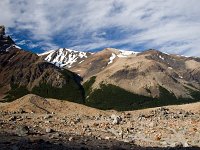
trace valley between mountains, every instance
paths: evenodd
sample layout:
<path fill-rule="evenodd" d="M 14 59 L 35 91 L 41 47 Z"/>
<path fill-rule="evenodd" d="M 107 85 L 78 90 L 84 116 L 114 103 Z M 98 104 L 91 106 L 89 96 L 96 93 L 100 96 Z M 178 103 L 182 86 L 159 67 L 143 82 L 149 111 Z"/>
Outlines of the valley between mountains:
<path fill-rule="evenodd" d="M 4 150 L 8 147 L 12 149 L 20 147 L 23 149 L 40 149 L 44 148 L 49 149 L 114 149 L 120 148 L 125 149 L 141 149 L 150 147 L 152 149 L 172 147 L 177 148 L 196 148 L 200 146 L 200 113 L 199 109 L 200 91 L 200 58 L 196 57 L 189 57 L 164 53 L 154 49 L 150 49 L 142 52 L 138 52 L 123 50 L 112 48 L 106 48 L 97 52 L 82 52 L 65 48 L 50 51 L 40 54 L 36 54 L 18 47 L 15 43 L 9 36 L 5 34 L 5 28 L 1 25 L 0 30 L 0 129 L 1 136 L 0 145 Z"/>

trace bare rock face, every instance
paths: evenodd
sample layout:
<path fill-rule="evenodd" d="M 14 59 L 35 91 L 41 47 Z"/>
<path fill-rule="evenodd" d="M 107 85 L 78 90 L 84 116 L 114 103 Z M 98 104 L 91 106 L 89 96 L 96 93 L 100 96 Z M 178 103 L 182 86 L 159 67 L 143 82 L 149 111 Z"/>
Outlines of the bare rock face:
<path fill-rule="evenodd" d="M 17 135 L 22 136 L 26 136 L 29 132 L 29 128 L 28 127 L 24 125 L 21 125 L 17 127 L 16 131 Z"/>
<path fill-rule="evenodd" d="M 4 26 L 0 26 L 0 52 L 5 51 L 6 51 L 7 48 L 13 44 L 14 44 L 14 42 L 10 37 L 5 35 L 5 27 Z"/>
<path fill-rule="evenodd" d="M 5 35 L 5 27 L 1 25 L 0 28 L 0 35 Z"/>

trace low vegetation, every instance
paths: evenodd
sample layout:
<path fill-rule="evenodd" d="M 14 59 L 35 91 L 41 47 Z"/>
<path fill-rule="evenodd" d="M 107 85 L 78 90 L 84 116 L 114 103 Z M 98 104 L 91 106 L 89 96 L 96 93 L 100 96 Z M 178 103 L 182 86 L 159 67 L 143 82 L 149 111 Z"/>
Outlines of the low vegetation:
<path fill-rule="evenodd" d="M 91 93 L 92 87 L 92 86 L 94 83 L 96 79 L 96 76 L 92 76 L 94 77 L 91 77 L 88 81 L 83 84 L 83 87 L 85 92 L 85 96 L 87 96 Z"/>
<path fill-rule="evenodd" d="M 33 88 L 32 93 L 43 97 L 50 98 L 60 99 L 65 100 L 72 101 L 78 103 L 83 103 L 84 101 L 84 91 L 82 87 L 78 81 L 77 77 L 73 73 L 69 71 L 63 70 L 63 72 L 62 72 L 65 77 L 67 83 L 61 88 L 57 88 L 52 86 L 48 84 L 40 84 L 40 86 L 36 87 Z"/>
<path fill-rule="evenodd" d="M 109 84 L 108 85 L 102 84 L 101 85 L 99 89 L 94 89 L 92 92 L 90 87 L 89 89 L 89 85 L 91 85 L 95 82 L 95 78 L 91 78 L 88 82 L 86 82 L 84 87 L 86 88 L 87 93 L 86 97 L 85 104 L 89 106 L 105 110 L 109 109 L 113 109 L 121 111 L 128 110 L 134 110 L 138 109 L 154 107 L 170 105 L 177 104 L 181 104 L 194 102 L 198 101 L 198 98 L 200 98 L 200 92 L 195 92 L 193 93 L 194 99 L 176 98 L 176 96 L 163 87 L 159 86 L 160 92 L 160 97 L 158 98 L 154 98 L 138 95 L 125 90 L 117 86 Z"/>
<path fill-rule="evenodd" d="M 62 88 L 54 87 L 51 85 L 46 83 L 42 83 L 38 86 L 34 87 L 31 91 L 28 91 L 26 87 L 23 87 L 16 84 L 12 84 L 11 86 L 11 90 L 8 92 L 6 97 L 3 98 L 8 102 L 8 101 L 12 101 L 25 95 L 30 93 L 38 95 L 43 97 L 50 98 L 60 99 L 65 100 L 72 101 L 78 103 L 84 103 L 84 91 L 78 80 L 79 80 L 77 76 L 73 73 L 69 71 L 65 71 L 65 70 L 61 73 L 65 76 L 66 82 L 64 86 Z"/>
<path fill-rule="evenodd" d="M 107 85 L 101 84 L 99 89 L 93 89 L 92 91 L 92 86 L 96 79 L 95 75 L 86 82 L 82 86 L 76 83 L 77 80 L 67 80 L 67 83 L 61 88 L 57 88 L 52 86 L 48 84 L 40 84 L 40 86 L 34 87 L 31 92 L 27 90 L 26 87 L 21 87 L 14 84 L 11 85 L 11 90 L 8 92 L 6 97 L 4 98 L 7 102 L 12 101 L 25 95 L 31 93 L 36 94 L 43 97 L 67 100 L 93 107 L 105 110 L 112 109 L 122 111 L 129 110 L 133 110 L 145 108 L 163 106 L 177 104 L 181 104 L 195 102 L 200 99 L 200 91 L 190 91 L 194 99 L 178 98 L 178 100 L 174 94 L 169 92 L 168 90 L 161 86 L 159 87 L 160 91 L 160 98 L 154 98 L 138 95 L 125 90 L 117 86 L 109 84 Z M 64 72 L 66 79 L 76 78 L 73 73 L 69 72 Z"/>
<path fill-rule="evenodd" d="M 11 84 L 11 89 L 8 93 L 7 91 L 7 94 L 4 98 L 6 102 L 10 102 L 23 96 L 30 93 L 26 88 L 27 87 L 22 87 L 21 85 L 21 87 L 15 84 Z"/>

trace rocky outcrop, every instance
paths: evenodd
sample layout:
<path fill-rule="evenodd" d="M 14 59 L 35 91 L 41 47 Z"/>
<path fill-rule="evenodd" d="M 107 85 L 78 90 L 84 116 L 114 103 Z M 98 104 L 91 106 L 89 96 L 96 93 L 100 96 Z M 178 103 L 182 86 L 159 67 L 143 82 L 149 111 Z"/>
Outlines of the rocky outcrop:
<path fill-rule="evenodd" d="M 5 27 L 1 25 L 0 28 L 0 36 L 6 35 L 5 34 Z"/>
<path fill-rule="evenodd" d="M 14 44 L 14 41 L 9 37 L 11 36 L 6 36 L 5 33 L 5 27 L 4 26 L 0 26 L 0 54 L 2 51 L 6 51 L 7 48 L 13 44 Z"/>

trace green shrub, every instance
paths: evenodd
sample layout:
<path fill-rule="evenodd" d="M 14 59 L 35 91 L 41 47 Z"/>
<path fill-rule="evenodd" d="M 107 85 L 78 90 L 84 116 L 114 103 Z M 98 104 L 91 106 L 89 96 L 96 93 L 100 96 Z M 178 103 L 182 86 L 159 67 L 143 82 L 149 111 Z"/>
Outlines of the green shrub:
<path fill-rule="evenodd" d="M 52 98 L 66 100 L 75 102 L 79 103 L 83 103 L 84 101 L 83 102 L 84 96 L 83 98 L 82 92 L 75 84 L 70 81 L 64 87 L 60 88 L 56 88 L 51 86 L 52 85 L 44 84 L 44 83 L 37 87 L 34 87 L 31 92 L 31 93 L 47 98 Z"/>
<path fill-rule="evenodd" d="M 65 77 L 67 83 L 61 88 L 57 88 L 45 83 L 41 84 L 37 87 L 34 87 L 31 92 L 31 93 L 36 94 L 43 97 L 48 98 L 52 98 L 65 100 L 72 101 L 78 103 L 84 103 L 84 90 L 81 85 L 79 81 L 80 80 L 78 76 L 75 74 L 69 71 L 65 70 L 63 70 L 62 73 Z"/>
<path fill-rule="evenodd" d="M 3 98 L 5 101 L 6 102 L 10 102 L 19 98 L 25 95 L 30 93 L 26 88 L 26 87 L 19 86 L 15 84 L 11 84 L 11 90 L 5 94 L 8 94 Z"/>
<path fill-rule="evenodd" d="M 143 106 L 141 105 L 147 101 L 152 101 L 153 99 L 153 98 L 142 96 L 135 94 L 134 94 L 123 89 L 114 85 L 108 84 L 110 85 L 107 85 L 101 84 L 100 89 L 96 89 L 91 93 L 89 94 L 87 99 L 86 100 L 86 105 L 94 107 L 101 109 L 108 109 L 123 110 L 127 110 L 138 109 L 142 107 Z"/>
<path fill-rule="evenodd" d="M 133 110 L 146 108 L 162 106 L 177 104 L 182 104 L 186 103 L 195 102 L 199 100 L 200 98 L 200 92 L 194 93 L 193 94 L 197 98 L 193 99 L 177 98 L 176 97 L 173 93 L 171 93 L 166 89 L 165 88 L 160 86 L 159 88 L 160 92 L 160 97 L 158 98 L 154 98 L 138 95 L 127 91 L 117 86 L 109 84 L 107 85 L 101 84 L 100 89 L 96 89 L 91 92 L 88 96 L 85 104 L 89 106 L 105 110 L 112 109 L 123 111 L 128 110 Z"/>
<path fill-rule="evenodd" d="M 88 81 L 86 81 L 83 85 L 83 87 L 85 92 L 85 96 L 88 96 L 92 89 L 91 90 L 93 83 L 94 85 L 95 79 L 96 81 L 96 76 L 91 77 Z"/>
<path fill-rule="evenodd" d="M 3 98 L 7 101 L 12 101 L 25 95 L 30 93 L 34 94 L 47 98 L 52 98 L 65 100 L 72 101 L 78 103 L 84 103 L 84 90 L 80 83 L 80 78 L 75 74 L 71 72 L 66 70 L 62 70 L 62 72 L 61 72 L 65 78 L 66 82 L 66 84 L 61 88 L 57 88 L 52 86 L 52 85 L 44 83 L 41 83 L 39 86 L 35 87 L 30 91 L 27 90 L 27 87 L 23 87 L 19 86 L 16 84 L 12 84 L 11 86 L 11 90 L 8 92 L 6 97 Z"/>

